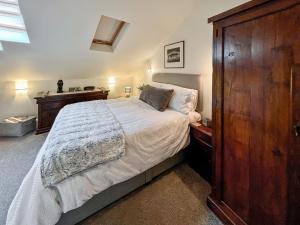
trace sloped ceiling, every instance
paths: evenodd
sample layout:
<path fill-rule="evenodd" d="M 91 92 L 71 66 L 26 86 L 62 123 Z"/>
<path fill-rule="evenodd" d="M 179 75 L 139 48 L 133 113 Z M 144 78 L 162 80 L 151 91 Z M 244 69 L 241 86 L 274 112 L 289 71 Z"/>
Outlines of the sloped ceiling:
<path fill-rule="evenodd" d="M 40 80 L 44 79 L 97 77 L 109 73 L 125 74 L 134 72 L 138 68 L 153 54 L 161 42 L 169 37 L 182 23 L 192 10 L 195 0 L 80 0 L 19 0 L 21 9 L 31 42 L 29 45 L 5 42 L 3 43 L 4 51 L 0 53 L 0 80 L 28 79 Z M 128 22 L 130 24 L 124 34 L 117 47 L 113 53 L 90 51 L 90 45 L 102 14 Z"/>

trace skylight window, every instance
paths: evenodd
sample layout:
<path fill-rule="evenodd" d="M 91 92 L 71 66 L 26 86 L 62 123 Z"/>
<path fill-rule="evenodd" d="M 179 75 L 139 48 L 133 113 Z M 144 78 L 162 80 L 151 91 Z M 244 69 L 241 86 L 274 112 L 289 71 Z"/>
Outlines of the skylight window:
<path fill-rule="evenodd" d="M 120 20 L 105 16 L 101 16 L 100 21 L 96 30 L 94 37 L 92 41 L 91 49 L 93 50 L 102 51 L 108 51 L 112 52 L 116 46 L 125 29 L 128 25 L 129 24 L 125 22 Z"/>
<path fill-rule="evenodd" d="M 21 43 L 30 43 L 29 39 L 24 22 L 17 0 L 0 0 L 0 41 L 16 42 Z"/>

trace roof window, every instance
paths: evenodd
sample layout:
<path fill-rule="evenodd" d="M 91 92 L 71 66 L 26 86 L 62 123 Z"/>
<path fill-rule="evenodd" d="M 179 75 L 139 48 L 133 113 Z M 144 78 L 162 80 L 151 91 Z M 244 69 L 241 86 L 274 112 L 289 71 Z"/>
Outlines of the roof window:
<path fill-rule="evenodd" d="M 112 52 L 115 48 L 121 37 L 128 23 L 125 22 L 120 20 L 105 16 L 101 16 L 100 21 L 96 30 L 90 49 L 95 50 Z"/>
<path fill-rule="evenodd" d="M 23 17 L 20 10 L 19 5 L 17 0 L 0 0 L 0 41 L 16 42 L 21 43 L 30 43 L 29 39 L 24 22 Z M 0 49 L 2 48 L 1 46 Z"/>

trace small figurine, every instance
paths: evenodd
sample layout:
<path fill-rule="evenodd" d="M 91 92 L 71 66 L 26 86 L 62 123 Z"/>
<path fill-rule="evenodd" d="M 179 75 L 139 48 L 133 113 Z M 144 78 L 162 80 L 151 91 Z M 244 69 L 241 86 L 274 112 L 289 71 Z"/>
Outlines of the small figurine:
<path fill-rule="evenodd" d="M 57 85 L 58 86 L 57 89 L 57 93 L 63 93 L 63 80 L 58 80 Z"/>

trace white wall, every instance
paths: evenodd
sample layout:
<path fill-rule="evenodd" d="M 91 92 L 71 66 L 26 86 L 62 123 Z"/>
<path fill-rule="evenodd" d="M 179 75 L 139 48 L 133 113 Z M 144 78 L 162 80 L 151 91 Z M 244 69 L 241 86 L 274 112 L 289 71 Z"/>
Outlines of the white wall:
<path fill-rule="evenodd" d="M 199 87 L 201 91 L 202 104 L 202 116 L 211 118 L 212 98 L 212 31 L 213 25 L 206 22 L 208 18 L 243 3 L 247 2 L 247 0 L 224 0 L 220 1 L 216 0 L 199 0 L 195 6 L 191 14 L 183 23 L 178 30 L 162 43 L 158 48 L 156 52 L 146 65 L 145 72 L 150 64 L 153 72 L 154 73 L 158 72 L 173 73 L 182 73 L 201 74 L 201 87 Z M 164 45 L 175 42 L 182 41 L 180 40 L 185 40 L 185 68 L 181 69 L 164 69 Z M 147 74 L 141 75 L 134 80 L 139 83 L 146 82 L 152 79 Z"/>
<path fill-rule="evenodd" d="M 56 92 L 57 86 L 57 80 L 28 80 L 28 91 L 26 94 L 22 94 L 16 93 L 15 86 L 15 81 L 6 81 L 0 82 L 0 120 L 11 116 L 30 115 L 37 115 L 37 107 L 36 102 L 34 98 L 38 92 L 43 91 L 47 91 Z M 133 86 L 133 76 L 114 76 L 116 81 L 115 85 L 108 85 L 108 78 L 113 76 L 109 76 L 107 77 L 96 78 L 86 79 L 64 79 L 64 87 L 65 92 L 70 87 L 80 87 L 89 86 L 104 87 L 110 90 L 109 98 L 124 96 L 124 86 Z"/>
<path fill-rule="evenodd" d="M 0 119 L 13 115 L 36 114 L 36 105 L 33 99 L 37 91 L 56 90 L 56 83 L 58 79 L 63 79 L 66 85 L 73 86 L 100 85 L 104 87 L 107 83 L 106 76 L 118 75 L 118 79 L 114 90 L 110 93 L 110 97 L 117 96 L 123 92 L 125 86 L 132 83 L 132 75 L 136 73 L 146 59 L 153 55 L 156 46 L 171 33 L 175 31 L 190 13 L 196 0 L 153 0 L 149 1 L 133 0 L 100 0 L 78 1 L 66 0 L 62 1 L 32 0 L 19 0 L 20 6 L 30 40 L 30 44 L 24 44 L 9 42 L 1 42 L 5 51 L 0 51 Z M 90 48 L 101 14 L 128 22 L 129 24 L 113 53 L 91 51 Z M 29 89 L 28 96 L 15 96 L 14 80 L 29 80 Z"/>
<path fill-rule="evenodd" d="M 81 1 L 65 0 L 61 1 L 33 0 L 19 0 L 20 6 L 31 44 L 25 44 L 1 41 L 4 51 L 0 51 L 0 81 L 24 78 L 33 80 L 42 79 L 47 80 L 58 79 L 61 75 L 68 79 L 91 78 L 111 72 L 116 73 L 133 73 L 141 63 L 152 55 L 156 46 L 171 33 L 175 31 L 190 13 L 196 0 L 153 0 L 149 1 L 143 0 L 97 0 Z M 115 47 L 113 52 L 102 52 L 89 50 L 99 22 L 102 15 L 126 21 L 129 25 Z"/>

